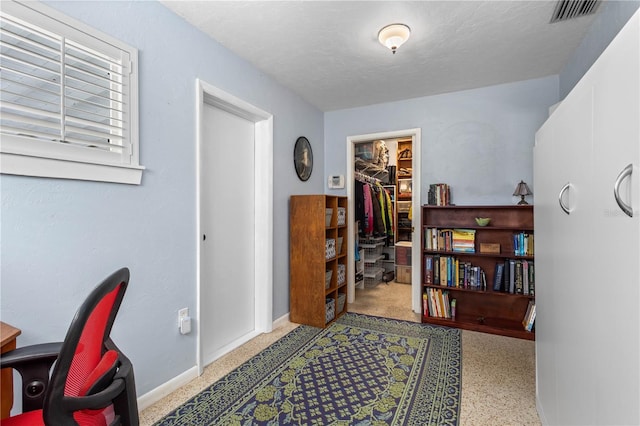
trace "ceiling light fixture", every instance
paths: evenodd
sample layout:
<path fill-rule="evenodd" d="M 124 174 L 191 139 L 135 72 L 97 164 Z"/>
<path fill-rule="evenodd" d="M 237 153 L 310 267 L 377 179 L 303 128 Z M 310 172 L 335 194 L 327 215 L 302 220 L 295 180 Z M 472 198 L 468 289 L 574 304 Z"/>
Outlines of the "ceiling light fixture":
<path fill-rule="evenodd" d="M 394 55 L 398 47 L 399 47 L 406 42 L 410 35 L 411 31 L 407 25 L 403 24 L 396 23 L 384 27 L 379 31 L 378 35 L 378 39 L 381 44 L 391 50 Z"/>

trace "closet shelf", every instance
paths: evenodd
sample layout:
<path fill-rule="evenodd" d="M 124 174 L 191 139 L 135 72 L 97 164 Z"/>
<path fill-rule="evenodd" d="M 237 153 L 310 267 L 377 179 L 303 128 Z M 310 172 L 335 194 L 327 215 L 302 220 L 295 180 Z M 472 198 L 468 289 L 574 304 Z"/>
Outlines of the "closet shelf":
<path fill-rule="evenodd" d="M 380 256 L 366 257 L 364 259 L 364 263 L 370 264 L 373 263 L 378 262 L 376 261 L 384 259 L 384 255 L 378 255 Z"/>
<path fill-rule="evenodd" d="M 360 243 L 360 247 L 366 249 L 377 249 L 375 248 L 384 246 L 384 242 L 382 241 L 374 244 L 364 243 Z M 382 237 L 385 238 L 387 237 Z"/>
<path fill-rule="evenodd" d="M 356 170 L 371 177 L 372 177 L 384 180 L 388 177 L 388 170 L 375 164 L 369 162 L 360 158 L 355 157 L 355 164 Z"/>
<path fill-rule="evenodd" d="M 384 273 L 384 268 L 371 268 L 370 270 L 365 272 L 364 275 L 365 278 L 375 278 L 378 276 L 379 276 Z"/>

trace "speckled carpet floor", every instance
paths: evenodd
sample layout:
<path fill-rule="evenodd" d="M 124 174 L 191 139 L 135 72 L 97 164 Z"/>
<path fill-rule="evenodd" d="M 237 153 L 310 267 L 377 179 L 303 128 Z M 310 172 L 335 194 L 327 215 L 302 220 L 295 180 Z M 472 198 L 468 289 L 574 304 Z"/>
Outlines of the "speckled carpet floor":
<path fill-rule="evenodd" d="M 462 391 L 459 426 L 541 426 L 535 404 L 535 342 L 526 340 L 462 330 L 462 345 L 464 356 L 462 362 Z M 140 426 L 152 426 L 166 415 L 229 373 L 299 325 L 286 321 L 280 321 L 272 332 L 262 334 L 205 367 L 203 374 L 143 410 L 140 416 Z M 383 283 L 374 288 L 356 289 L 355 302 L 348 305 L 348 311 L 420 323 L 420 315 L 411 311 L 411 285 L 392 282 L 388 284 Z"/>
<path fill-rule="evenodd" d="M 461 388 L 461 334 L 459 330 L 418 324 L 406 321 L 352 313 L 348 313 L 324 330 L 306 326 L 298 327 L 160 420 L 158 426 L 189 425 L 458 425 Z"/>

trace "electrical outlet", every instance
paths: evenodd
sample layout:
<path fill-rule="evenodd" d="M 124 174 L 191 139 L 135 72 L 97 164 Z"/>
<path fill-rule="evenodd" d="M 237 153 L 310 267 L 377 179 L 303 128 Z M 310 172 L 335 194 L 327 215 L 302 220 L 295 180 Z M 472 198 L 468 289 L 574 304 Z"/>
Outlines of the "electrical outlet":
<path fill-rule="evenodd" d="M 183 308 L 178 311 L 178 321 L 180 322 L 181 319 L 189 316 L 189 309 L 187 308 Z"/>
<path fill-rule="evenodd" d="M 189 316 L 189 312 L 188 308 L 183 308 L 178 311 L 178 328 L 181 334 L 189 334 L 191 331 L 191 319 Z"/>

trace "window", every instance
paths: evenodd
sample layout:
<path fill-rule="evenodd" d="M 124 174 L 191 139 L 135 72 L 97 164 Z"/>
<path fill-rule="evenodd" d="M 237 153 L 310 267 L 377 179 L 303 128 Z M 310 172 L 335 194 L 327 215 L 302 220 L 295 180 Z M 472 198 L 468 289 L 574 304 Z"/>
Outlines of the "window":
<path fill-rule="evenodd" d="M 0 173 L 140 184 L 143 167 L 138 164 L 137 50 L 92 29 L 36 2 L 21 3 L 13 1 L 2 2 L 1 21 L 1 68 L 0 129 L 2 140 L 0 147 Z"/>

